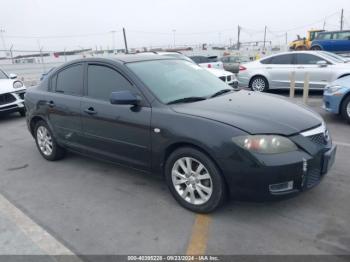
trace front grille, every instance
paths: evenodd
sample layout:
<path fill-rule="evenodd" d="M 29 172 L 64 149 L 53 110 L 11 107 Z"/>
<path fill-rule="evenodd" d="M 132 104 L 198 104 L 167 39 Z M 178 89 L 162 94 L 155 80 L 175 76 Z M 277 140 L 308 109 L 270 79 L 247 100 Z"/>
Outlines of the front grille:
<path fill-rule="evenodd" d="M 21 92 L 23 93 L 17 93 L 20 97 L 23 101 L 24 99 L 25 92 Z"/>
<path fill-rule="evenodd" d="M 309 170 L 309 171 L 307 175 L 306 182 L 306 184 L 307 188 L 311 188 L 318 184 L 320 182 L 321 178 L 321 173 L 320 169 L 313 169 Z"/>
<path fill-rule="evenodd" d="M 220 79 L 225 82 L 226 82 L 226 77 L 224 76 L 218 78 Z"/>
<path fill-rule="evenodd" d="M 318 134 L 316 134 L 308 137 L 311 141 L 317 144 L 322 145 L 327 145 L 327 140 L 325 139 L 325 135 L 322 133 Z"/>
<path fill-rule="evenodd" d="M 16 101 L 16 99 L 12 94 L 8 93 L 6 94 L 4 94 L 0 95 L 0 105 L 3 105 L 11 103 Z"/>

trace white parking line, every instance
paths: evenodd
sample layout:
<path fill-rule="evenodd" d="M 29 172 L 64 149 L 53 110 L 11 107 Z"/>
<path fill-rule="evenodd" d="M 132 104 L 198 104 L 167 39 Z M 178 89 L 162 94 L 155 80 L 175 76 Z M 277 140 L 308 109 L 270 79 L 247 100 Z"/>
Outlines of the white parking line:
<path fill-rule="evenodd" d="M 27 216 L 20 210 L 12 204 L 0 193 L 0 211 L 7 216 L 8 219 L 13 223 L 29 238 L 43 251 L 48 255 L 52 256 L 61 255 L 70 255 L 70 261 L 81 261 L 74 253 L 57 240 L 51 235 Z"/>
<path fill-rule="evenodd" d="M 340 146 L 349 147 L 350 147 L 350 143 L 341 142 L 335 141 L 334 141 L 335 144 Z"/>

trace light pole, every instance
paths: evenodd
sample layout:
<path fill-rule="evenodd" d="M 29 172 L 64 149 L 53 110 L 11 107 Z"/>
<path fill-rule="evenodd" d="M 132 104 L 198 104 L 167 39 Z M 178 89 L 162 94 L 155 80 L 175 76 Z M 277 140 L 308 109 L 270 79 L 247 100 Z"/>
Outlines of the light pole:
<path fill-rule="evenodd" d="M 172 30 L 173 34 L 173 46 L 175 49 L 175 45 L 176 41 L 175 43 L 176 37 L 176 29 L 174 29 Z"/>
<path fill-rule="evenodd" d="M 116 31 L 114 30 L 110 31 L 110 32 L 112 35 L 112 46 L 113 52 L 114 54 L 115 46 L 115 35 Z"/>
<path fill-rule="evenodd" d="M 5 30 L 1 28 L 0 29 L 0 35 L 4 51 L 5 57 L 7 57 L 7 51 L 6 53 L 7 48 L 4 36 L 3 34 L 5 33 Z"/>

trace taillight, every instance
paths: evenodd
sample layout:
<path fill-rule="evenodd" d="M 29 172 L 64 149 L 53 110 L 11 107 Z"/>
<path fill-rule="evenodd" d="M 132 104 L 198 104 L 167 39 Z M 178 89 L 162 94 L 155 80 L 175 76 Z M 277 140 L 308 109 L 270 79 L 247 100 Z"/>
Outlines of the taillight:
<path fill-rule="evenodd" d="M 247 70 L 247 68 L 243 66 L 239 66 L 239 71 L 243 71 Z"/>
<path fill-rule="evenodd" d="M 212 68 L 212 65 L 210 64 L 208 64 L 208 68 Z"/>

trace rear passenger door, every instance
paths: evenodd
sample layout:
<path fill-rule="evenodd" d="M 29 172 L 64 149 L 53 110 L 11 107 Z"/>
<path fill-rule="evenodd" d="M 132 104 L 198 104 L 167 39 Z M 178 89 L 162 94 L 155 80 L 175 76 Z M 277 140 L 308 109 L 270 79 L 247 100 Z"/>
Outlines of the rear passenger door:
<path fill-rule="evenodd" d="M 46 96 L 46 101 L 45 101 L 49 123 L 53 129 L 56 138 L 67 145 L 78 146 L 82 133 L 80 111 L 81 98 L 83 94 L 83 81 L 84 63 L 78 63 L 67 66 L 54 75 L 50 80 L 50 87 L 51 91 Z"/>
<path fill-rule="evenodd" d="M 337 52 L 349 52 L 350 50 L 350 31 L 345 31 L 341 32 L 338 32 L 333 34 L 333 35 L 334 43 L 333 41 L 334 47 L 334 51 Z"/>
<path fill-rule="evenodd" d="M 290 86 L 290 73 L 295 70 L 294 59 L 294 58 L 293 54 L 283 54 L 281 55 L 277 55 L 273 57 L 270 58 L 268 63 L 270 64 L 264 64 L 269 79 L 269 83 L 271 88 L 289 88 Z"/>
<path fill-rule="evenodd" d="M 136 107 L 129 105 L 116 105 L 110 103 L 110 97 L 112 92 L 130 90 L 134 93 L 142 97 L 142 95 L 134 84 L 116 67 L 112 65 L 101 63 L 88 63 L 86 73 L 87 75 L 85 89 L 85 95 L 81 104 L 82 122 L 82 126 L 84 134 L 84 146 L 91 152 L 110 160 L 136 168 L 144 170 L 150 169 L 151 161 L 150 130 L 151 112 L 151 108 L 144 98 L 142 100 L 142 105 Z"/>

